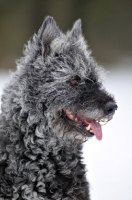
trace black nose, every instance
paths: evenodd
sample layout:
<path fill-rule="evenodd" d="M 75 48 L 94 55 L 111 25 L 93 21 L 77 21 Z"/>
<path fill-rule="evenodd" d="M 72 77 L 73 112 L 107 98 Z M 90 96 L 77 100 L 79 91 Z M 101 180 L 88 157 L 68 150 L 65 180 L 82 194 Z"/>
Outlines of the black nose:
<path fill-rule="evenodd" d="M 111 115 L 115 113 L 115 109 L 116 111 L 118 107 L 115 102 L 107 102 L 105 106 L 105 112 L 107 115 Z"/>

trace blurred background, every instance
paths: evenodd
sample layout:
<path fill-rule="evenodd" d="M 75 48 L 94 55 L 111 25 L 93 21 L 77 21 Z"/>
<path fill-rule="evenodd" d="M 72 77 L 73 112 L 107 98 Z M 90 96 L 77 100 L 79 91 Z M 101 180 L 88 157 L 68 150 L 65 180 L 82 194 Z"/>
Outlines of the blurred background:
<path fill-rule="evenodd" d="M 15 59 L 22 55 L 22 50 L 23 46 L 26 42 L 38 29 L 41 25 L 45 16 L 50 15 L 54 17 L 62 31 L 66 31 L 72 27 L 73 23 L 76 19 L 81 18 L 82 20 L 83 33 L 88 41 L 89 46 L 93 50 L 93 54 L 99 62 L 104 63 L 112 63 L 117 61 L 123 56 L 131 57 L 132 51 L 132 1 L 130 0 L 85 0 L 81 1 L 75 0 L 57 0 L 53 1 L 32 0 L 25 1 L 19 0 L 20 1 L 14 0 L 10 1 L 6 0 L 0 0 L 0 68 L 7 69 L 15 67 L 14 63 L 14 59 Z"/>
<path fill-rule="evenodd" d="M 10 1 L 6 0 L 0 0 L 0 95 L 2 94 L 2 90 L 9 78 L 9 70 L 13 70 L 16 68 L 15 61 L 17 59 L 22 55 L 23 46 L 32 35 L 37 32 L 42 23 L 45 16 L 49 15 L 53 16 L 62 31 L 66 31 L 71 28 L 75 20 L 81 17 L 82 23 L 83 33 L 94 56 L 100 65 L 103 65 L 107 72 L 104 84 L 108 91 L 115 95 L 115 98 L 119 107 L 115 115 L 113 120 L 103 127 L 103 139 L 99 142 L 94 138 L 84 144 L 84 161 L 87 165 L 88 171 L 87 175 L 90 183 L 91 200 L 132 200 L 132 134 L 131 128 L 132 120 L 131 114 L 132 112 L 132 33 L 132 0 L 81 0 L 83 1 L 75 0 L 47 0 L 30 0 L 26 1 L 20 0 L 14 0 Z"/>

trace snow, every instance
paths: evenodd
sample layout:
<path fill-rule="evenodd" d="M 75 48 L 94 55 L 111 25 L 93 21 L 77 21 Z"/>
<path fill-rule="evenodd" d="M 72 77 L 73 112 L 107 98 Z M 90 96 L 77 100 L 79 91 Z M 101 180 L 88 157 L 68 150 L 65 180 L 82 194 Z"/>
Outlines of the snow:
<path fill-rule="evenodd" d="M 114 70 L 110 69 L 104 84 L 106 89 L 114 95 L 118 105 L 118 109 L 113 119 L 104 126 L 103 127 L 103 138 L 100 142 L 94 137 L 84 144 L 84 162 L 87 164 L 88 172 L 87 174 L 90 185 L 91 200 L 132 200 L 132 164 L 132 133 L 131 129 L 132 117 L 131 118 L 132 110 L 132 74 L 132 67 L 125 64 L 119 67 L 115 66 Z M 0 96 L 2 93 L 2 89 L 9 78 L 8 74 L 4 72 L 0 72 Z"/>
<path fill-rule="evenodd" d="M 109 91 L 114 95 L 118 105 L 118 109 L 114 116 L 113 120 L 108 123 L 103 128 L 103 137 L 102 141 L 98 141 L 94 138 L 87 142 L 84 146 L 85 163 L 87 163 L 88 173 L 88 179 L 90 183 L 91 191 L 91 199 L 94 200 L 112 200 L 110 199 L 117 200 L 122 200 L 126 199 L 128 200 L 132 200 L 132 172 L 131 174 L 132 168 L 132 134 L 131 127 L 132 119 L 131 115 L 132 111 L 132 104 L 131 106 L 132 100 L 132 69 L 126 67 L 125 65 L 123 69 L 117 68 L 114 70 L 107 74 L 107 79 L 105 85 L 108 91 Z"/>

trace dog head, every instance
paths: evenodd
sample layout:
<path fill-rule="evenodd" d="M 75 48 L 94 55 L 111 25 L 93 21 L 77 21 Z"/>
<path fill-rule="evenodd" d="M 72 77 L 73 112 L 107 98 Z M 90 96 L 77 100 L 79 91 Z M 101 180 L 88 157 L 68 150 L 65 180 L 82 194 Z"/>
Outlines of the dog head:
<path fill-rule="evenodd" d="M 108 121 L 112 118 L 117 106 L 113 97 L 107 93 L 102 84 L 102 78 L 103 72 L 102 68 L 98 66 L 94 59 L 91 57 L 91 53 L 88 48 L 85 40 L 82 34 L 81 27 L 81 19 L 77 20 L 73 26 L 72 30 L 64 34 L 60 31 L 52 17 L 47 17 L 44 22 L 37 35 L 34 35 L 33 39 L 29 41 L 24 51 L 25 57 L 20 59 L 18 62 L 18 72 L 15 73 L 19 75 L 16 82 L 16 87 L 18 87 L 19 94 L 14 94 L 19 96 L 16 101 L 20 108 L 20 116 L 23 116 L 26 112 L 27 121 L 30 126 L 41 121 L 45 127 L 45 131 L 51 131 L 56 134 L 67 133 L 68 137 L 70 135 L 85 138 L 95 135 L 98 140 L 101 140 L 102 134 L 100 122 L 103 121 Z"/>

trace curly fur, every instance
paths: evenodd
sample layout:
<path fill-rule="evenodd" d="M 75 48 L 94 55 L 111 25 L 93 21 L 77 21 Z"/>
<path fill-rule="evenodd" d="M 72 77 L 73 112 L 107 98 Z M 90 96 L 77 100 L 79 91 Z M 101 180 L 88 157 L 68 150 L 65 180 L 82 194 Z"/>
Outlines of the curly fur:
<path fill-rule="evenodd" d="M 76 21 L 71 31 L 64 34 L 60 31 L 52 17 L 47 17 L 44 22 L 38 33 L 34 35 L 25 48 L 24 53 L 24 57 L 17 61 L 17 71 L 12 74 L 11 79 L 4 91 L 2 98 L 2 105 L 0 119 L 0 199 L 25 200 L 48 200 L 52 199 L 61 200 L 89 200 L 89 186 L 85 176 L 86 171 L 85 166 L 82 161 L 82 143 L 89 138 L 82 133 L 66 120 L 66 116 L 62 116 L 62 111 L 69 109 L 83 118 L 87 117 L 91 119 L 110 118 L 111 115 L 106 115 L 104 111 L 104 105 L 110 101 L 114 102 L 113 97 L 108 94 L 103 88 L 101 83 L 102 79 L 103 71 L 92 58 L 81 32 L 81 20 Z M 73 85 L 71 80 L 75 81 Z"/>

